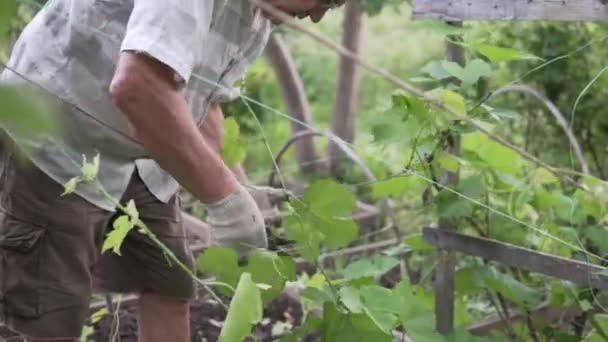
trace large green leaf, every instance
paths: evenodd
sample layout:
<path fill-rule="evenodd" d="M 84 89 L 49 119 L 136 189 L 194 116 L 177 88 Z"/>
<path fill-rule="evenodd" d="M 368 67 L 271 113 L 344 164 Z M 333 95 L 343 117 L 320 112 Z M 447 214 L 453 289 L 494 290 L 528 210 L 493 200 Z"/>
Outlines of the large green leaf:
<path fill-rule="evenodd" d="M 330 180 L 322 180 L 314 183 L 306 189 L 303 200 L 314 214 L 324 217 L 346 217 L 352 213 L 356 206 L 356 198 L 352 191 L 351 191 L 343 185 Z"/>
<path fill-rule="evenodd" d="M 394 299 L 394 293 L 389 289 L 374 285 L 372 286 L 365 286 L 360 289 L 360 293 L 363 306 L 363 310 L 381 330 L 388 334 L 390 334 L 397 322 L 397 314 L 400 310 L 400 302 Z"/>
<path fill-rule="evenodd" d="M 236 251 L 229 248 L 211 247 L 197 257 L 197 268 L 199 272 L 215 276 L 217 280 L 226 283 L 233 287 L 236 286 L 242 272 L 238 264 L 238 255 Z M 229 295 L 231 294 L 229 290 L 223 287 L 219 287 L 218 290 L 224 294 Z"/>
<path fill-rule="evenodd" d="M 285 256 L 280 256 L 267 250 L 256 250 L 253 254 L 249 256 L 248 261 L 246 266 L 242 268 L 242 271 L 250 273 L 254 282 L 272 286 L 261 294 L 264 303 L 268 303 L 278 297 L 284 288 L 286 281 L 296 281 L 296 272 L 295 263 L 292 258 Z"/>
<path fill-rule="evenodd" d="M 291 204 L 291 213 L 284 219 L 284 225 L 286 236 L 295 242 L 298 250 L 306 260 L 313 261 L 320 255 L 321 243 L 330 249 L 343 248 L 358 237 L 358 227 L 354 220 L 345 218 L 353 213 L 356 206 L 356 199 L 353 193 L 346 187 L 333 181 L 323 180 L 314 183 L 307 188 L 302 201 L 296 201 Z"/>
<path fill-rule="evenodd" d="M 375 278 L 380 277 L 400 264 L 399 259 L 387 256 L 376 255 L 371 257 L 360 259 L 348 265 L 344 271 L 344 276 L 348 279 L 352 279 L 368 277 L 373 277 Z"/>
<path fill-rule="evenodd" d="M 332 304 L 325 304 L 323 312 L 323 317 L 322 334 L 324 342 L 343 342 L 347 341 L 352 342 L 367 342 L 371 341 L 378 342 L 388 342 L 392 341 L 392 335 L 386 333 L 379 329 L 375 323 L 365 314 L 342 313 Z"/>
<path fill-rule="evenodd" d="M 454 62 L 448 61 L 443 61 L 442 65 L 445 71 L 446 71 L 451 75 L 459 79 L 462 83 L 463 87 L 468 87 L 476 83 L 479 79 L 483 77 L 487 77 L 491 76 L 493 72 L 491 66 L 482 60 L 478 59 L 474 59 L 463 67 L 458 64 Z"/>
<path fill-rule="evenodd" d="M 520 171 L 523 164 L 523 160 L 518 153 L 492 140 L 485 135 L 479 132 L 472 133 L 463 135 L 462 140 L 463 149 L 477 155 L 480 159 L 484 161 L 487 166 L 494 169 L 499 172 L 507 174 L 514 174 Z"/>
<path fill-rule="evenodd" d="M 224 342 L 242 342 L 251 332 L 253 326 L 262 320 L 263 316 L 263 311 L 262 300 L 260 290 L 252 279 L 251 274 L 244 272 L 241 276 L 233 298 L 223 327 L 220 334 L 219 341 Z"/>
<path fill-rule="evenodd" d="M 239 279 L 243 273 L 250 273 L 255 283 L 268 285 L 271 287 L 262 293 L 263 303 L 267 303 L 278 297 L 281 293 L 287 281 L 292 281 L 296 279 L 295 270 L 295 264 L 292 258 L 287 256 L 280 256 L 275 253 L 266 250 L 258 249 L 248 256 L 246 265 L 242 266 L 238 266 L 238 255 L 233 249 L 225 248 L 213 247 L 208 249 L 197 258 L 197 269 L 202 273 L 215 276 L 219 282 L 223 282 L 233 287 L 236 286 Z M 231 295 L 230 291 L 223 287 L 218 287 L 219 291 L 226 295 Z"/>
<path fill-rule="evenodd" d="M 443 339 L 435 330 L 435 318 L 433 312 L 433 303 L 423 294 L 421 289 L 416 289 L 401 281 L 393 290 L 394 295 L 393 298 L 396 304 L 399 309 L 398 316 L 405 329 L 405 331 L 415 342 L 427 342 L 442 341 Z"/>

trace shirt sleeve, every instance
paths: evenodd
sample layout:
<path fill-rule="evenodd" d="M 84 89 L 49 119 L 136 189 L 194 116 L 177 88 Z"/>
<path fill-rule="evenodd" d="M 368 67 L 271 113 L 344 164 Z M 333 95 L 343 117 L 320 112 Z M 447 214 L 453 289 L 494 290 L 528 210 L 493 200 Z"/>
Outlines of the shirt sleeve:
<path fill-rule="evenodd" d="M 203 41 L 203 37 L 208 33 L 213 10 L 213 0 L 134 0 L 134 7 L 130 17 L 120 51 L 132 51 L 144 53 L 172 68 L 180 80 L 188 82 L 199 57 L 200 45 Z"/>

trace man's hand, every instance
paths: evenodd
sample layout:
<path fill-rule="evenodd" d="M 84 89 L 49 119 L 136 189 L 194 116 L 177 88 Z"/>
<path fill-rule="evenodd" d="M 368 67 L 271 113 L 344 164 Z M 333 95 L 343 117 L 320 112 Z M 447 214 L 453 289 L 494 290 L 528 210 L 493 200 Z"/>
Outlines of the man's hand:
<path fill-rule="evenodd" d="M 268 248 L 268 239 L 266 233 L 264 218 L 256 202 L 250 193 L 244 187 L 240 187 L 237 191 L 225 199 L 213 204 L 209 204 L 207 207 L 208 214 L 207 221 L 212 227 L 212 244 L 235 249 L 242 255 L 246 255 L 250 251 L 257 248 Z"/>

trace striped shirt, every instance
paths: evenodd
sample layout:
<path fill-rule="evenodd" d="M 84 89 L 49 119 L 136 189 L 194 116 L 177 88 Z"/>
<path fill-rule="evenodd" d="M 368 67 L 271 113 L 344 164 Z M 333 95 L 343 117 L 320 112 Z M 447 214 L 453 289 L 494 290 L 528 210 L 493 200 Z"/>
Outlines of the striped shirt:
<path fill-rule="evenodd" d="M 146 157 L 142 146 L 134 140 L 134 131 L 124 115 L 113 103 L 108 90 L 121 51 L 135 51 L 147 54 L 172 68 L 178 78 L 184 82 L 184 93 L 191 107 L 194 121 L 200 125 L 210 104 L 230 101 L 239 96 L 239 90 L 233 86 L 262 52 L 271 29 L 271 23 L 246 0 L 49 0 L 25 29 L 15 44 L 9 62 L 10 66 L 63 99 L 54 115 L 61 126 L 61 134 L 22 138 L 6 129 L 13 139 L 23 146 L 34 164 L 60 184 L 80 174 L 79 167 L 83 154 L 90 159 L 99 152 L 101 156 L 99 179 L 109 193 L 116 198 L 121 198 L 134 171 L 138 172 L 152 193 L 164 203 L 178 191 L 178 183 L 153 160 Z M 113 211 L 113 204 L 91 186 L 80 186 L 76 193 L 99 207 Z M 17 75 L 5 69 L 0 78 L 3 83 L 19 83 L 24 81 Z M 69 104 L 74 104 L 96 118 L 92 119 Z"/>

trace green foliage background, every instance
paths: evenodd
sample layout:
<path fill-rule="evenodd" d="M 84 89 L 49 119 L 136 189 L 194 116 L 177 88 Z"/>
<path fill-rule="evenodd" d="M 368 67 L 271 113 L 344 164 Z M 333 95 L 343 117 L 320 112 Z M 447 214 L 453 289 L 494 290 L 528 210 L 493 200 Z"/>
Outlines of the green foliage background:
<path fill-rule="evenodd" d="M 390 196 L 400 208 L 397 219 L 405 241 L 398 248 L 357 260 L 340 260 L 332 270 L 296 277 L 292 259 L 261 251 L 251 258 L 249 266 L 240 266 L 233 251 L 211 249 L 198 258 L 199 269 L 235 288 L 234 303 L 254 303 L 247 312 L 232 311 L 224 336 L 245 336 L 260 318 L 261 305 L 275 298 L 288 280 L 302 285 L 302 302 L 307 314 L 323 308 L 322 317 L 307 316 L 306 324 L 285 338 L 295 340 L 312 328 L 321 331 L 326 341 L 366 340 L 389 341 L 391 330 L 400 326 L 418 341 L 435 341 L 431 271 L 436 260 L 436 250 L 421 240 L 420 226 L 436 224 L 439 219 L 454 220 L 460 232 L 487 237 L 605 266 L 604 261 L 581 252 L 581 246 L 600 257 L 608 254 L 608 185 L 604 181 L 608 174 L 608 115 L 604 115 L 606 79 L 601 74 L 606 66 L 608 30 L 602 25 L 587 23 L 564 24 L 552 23 L 467 23 L 461 32 L 468 62 L 463 68 L 443 60 L 444 40 L 453 29 L 437 23 L 411 23 L 408 4 L 396 1 L 367 0 L 363 6 L 371 16 L 365 26 L 364 58 L 423 88 L 455 109 L 555 166 L 577 170 L 566 139 L 557 124 L 536 101 L 519 95 L 502 96 L 482 105 L 488 93 L 526 75 L 522 81 L 545 93 L 569 119 L 592 167 L 594 175 L 576 178 L 592 191 L 585 191 L 560 183 L 558 179 L 452 117 L 398 91 L 378 77 L 364 74 L 360 96 L 356 149 L 381 181 L 375 184 L 359 184 L 365 179 L 354 170 L 343 178 L 345 185 L 326 180 L 315 181 L 300 200 L 293 200 L 286 209 L 283 234 L 296 242 L 295 249 L 306 259 L 314 262 L 322 251 L 343 248 L 359 237 L 355 221 L 343 218 L 355 211 L 355 197 L 373 201 Z M 591 325 L 576 337 L 574 330 L 556 326 L 533 329 L 522 323 L 514 324 L 519 338 L 525 340 L 533 336 L 542 341 L 584 338 L 589 341 L 601 341 L 608 326 L 605 315 L 592 314 L 591 309 L 604 295 L 539 275 L 522 272 L 468 258 L 458 259 L 455 342 L 472 340 L 464 331 L 465 326 L 497 312 L 496 297 L 526 311 L 547 300 L 554 307 L 576 306 L 590 315 Z M 264 128 L 261 134 L 247 107 L 238 101 L 226 107 L 230 125 L 230 146 L 223 147 L 224 156 L 232 161 L 242 160 L 246 148 L 246 167 L 253 181 L 265 180 L 271 167 L 271 157 L 262 141 L 265 137 L 275 153 L 290 135 L 289 123 L 267 109 L 251 105 Z M 315 127 L 328 128 L 334 103 L 337 56 L 299 33 L 285 30 L 284 34 L 304 82 L 312 106 Z M 245 95 L 280 111 L 285 111 L 274 74 L 263 58 L 255 64 L 244 82 Z M 0 5 L 0 27 L 5 56 L 14 37 L 35 12 L 36 4 L 29 0 L 18 1 L 4 0 Z M 39 109 L 27 107 L 28 101 L 15 95 L 14 89 L 0 88 L 0 101 L 4 105 L 0 117 L 16 120 L 22 129 L 40 129 Z M 405 280 L 391 287 L 381 286 L 381 277 L 401 262 L 395 255 L 404 250 L 413 251 L 412 266 L 423 274 L 419 282 Z M 430 185 L 441 168 L 461 172 L 461 181 L 453 192 Z M 337 40 L 341 37 L 342 12 L 336 11 L 314 28 Z M 462 134 L 462 156 L 440 152 L 446 143 L 446 132 Z M 288 155 L 282 169 L 286 178 L 298 179 L 292 155 Z M 561 56 L 566 56 L 528 75 L 535 66 Z M 119 250 L 121 239 L 112 239 L 112 249 Z M 499 332 L 493 337 L 500 341 L 509 333 Z M 27 111 L 33 116 L 16 116 Z M 327 143 L 319 141 L 320 150 Z"/>

